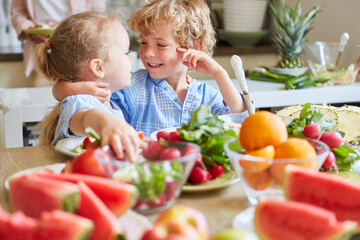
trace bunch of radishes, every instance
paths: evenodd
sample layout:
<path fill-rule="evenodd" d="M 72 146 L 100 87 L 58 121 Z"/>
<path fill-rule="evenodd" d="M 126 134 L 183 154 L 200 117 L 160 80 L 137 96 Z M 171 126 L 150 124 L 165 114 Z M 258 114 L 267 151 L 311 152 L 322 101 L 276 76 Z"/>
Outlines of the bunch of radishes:
<path fill-rule="evenodd" d="M 202 157 L 201 152 L 197 157 L 193 168 L 189 176 L 189 177 L 188 181 L 195 184 L 199 184 L 207 182 L 212 179 L 214 179 L 220 177 L 224 171 L 224 167 L 220 164 L 218 164 L 215 166 L 205 166 L 205 165 L 202 160 Z M 161 138 L 167 141 L 183 141 L 180 136 L 178 131 L 169 132 L 165 131 L 159 131 L 156 136 L 157 136 L 158 141 Z"/>
<path fill-rule="evenodd" d="M 340 145 L 344 143 L 343 139 L 340 133 L 335 131 L 328 131 L 321 133 L 321 128 L 320 124 L 316 123 L 310 123 L 305 126 L 303 132 L 304 135 L 309 138 L 317 139 L 323 142 L 328 145 L 330 149 L 334 149 L 339 147 Z M 333 168 L 337 170 L 335 154 L 331 151 L 330 151 L 322 166 L 323 171 L 328 171 L 332 169 Z"/>

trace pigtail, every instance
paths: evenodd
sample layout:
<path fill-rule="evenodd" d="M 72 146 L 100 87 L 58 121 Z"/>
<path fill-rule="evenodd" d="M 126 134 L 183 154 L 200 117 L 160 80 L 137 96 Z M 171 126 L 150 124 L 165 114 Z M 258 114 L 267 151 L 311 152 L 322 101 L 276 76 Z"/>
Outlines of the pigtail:
<path fill-rule="evenodd" d="M 39 145 L 50 145 L 54 138 L 56 129 L 59 119 L 59 115 L 60 111 L 61 103 L 58 103 L 49 114 L 47 114 L 39 124 L 37 124 L 36 128 L 41 131 L 39 138 Z"/>
<path fill-rule="evenodd" d="M 50 68 L 51 68 L 50 63 L 51 46 L 48 40 L 45 41 L 45 42 L 38 44 L 35 50 L 34 68 L 35 68 L 37 72 L 38 72 L 44 76 L 49 80 L 55 81 L 58 79 L 54 79 L 54 74 L 51 73 Z"/>

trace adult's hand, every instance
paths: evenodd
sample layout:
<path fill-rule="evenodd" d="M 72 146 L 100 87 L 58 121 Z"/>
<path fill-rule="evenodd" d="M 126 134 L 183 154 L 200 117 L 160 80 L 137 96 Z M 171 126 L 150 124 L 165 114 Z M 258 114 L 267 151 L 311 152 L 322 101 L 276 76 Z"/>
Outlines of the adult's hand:
<path fill-rule="evenodd" d="M 30 40 L 36 43 L 37 44 L 41 43 L 49 39 L 48 38 L 48 37 L 42 35 L 36 34 L 25 34 L 25 38 Z"/>

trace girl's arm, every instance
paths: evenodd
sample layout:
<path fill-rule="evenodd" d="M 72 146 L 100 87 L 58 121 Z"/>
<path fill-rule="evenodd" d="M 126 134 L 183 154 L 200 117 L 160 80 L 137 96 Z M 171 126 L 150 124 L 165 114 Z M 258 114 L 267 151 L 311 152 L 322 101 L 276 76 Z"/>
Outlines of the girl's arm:
<path fill-rule="evenodd" d="M 192 69 L 205 74 L 209 75 L 215 79 L 217 83 L 224 100 L 225 104 L 229 107 L 232 113 L 238 113 L 242 112 L 246 110 L 244 102 L 240 94 L 230 78 L 228 74 L 224 68 L 219 65 L 216 61 L 205 53 L 204 52 L 191 49 L 177 48 L 178 52 L 183 54 L 183 64 L 188 67 L 189 70 Z"/>
<path fill-rule="evenodd" d="M 84 130 L 88 127 L 92 127 L 96 132 L 100 134 L 101 138 L 101 145 L 110 145 L 118 158 L 124 158 L 124 149 L 130 161 L 134 162 L 137 158 L 140 147 L 141 142 L 138 134 L 133 127 L 118 117 L 101 109 L 95 108 L 93 109 L 83 109 L 75 113 L 72 117 L 70 123 L 70 130 L 77 135 L 83 136 L 87 136 Z"/>
<path fill-rule="evenodd" d="M 62 81 L 58 81 L 53 87 L 52 92 L 56 100 L 61 101 L 65 99 L 66 97 L 79 94 L 86 94 L 91 95 L 97 98 L 100 102 L 104 103 L 105 101 L 109 100 L 111 95 L 111 91 L 108 88 L 109 84 L 108 83 L 98 82 L 79 82 L 73 83 Z"/>

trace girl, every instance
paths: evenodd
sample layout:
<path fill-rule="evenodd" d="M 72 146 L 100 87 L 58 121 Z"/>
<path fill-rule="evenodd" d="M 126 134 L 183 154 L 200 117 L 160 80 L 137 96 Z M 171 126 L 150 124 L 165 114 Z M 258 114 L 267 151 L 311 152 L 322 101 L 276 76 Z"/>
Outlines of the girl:
<path fill-rule="evenodd" d="M 113 15 L 92 11 L 73 15 L 61 21 L 49 39 L 36 47 L 36 69 L 52 81 L 81 82 L 85 81 L 94 82 L 106 82 L 112 92 L 128 87 L 130 83 L 131 70 L 134 60 L 129 54 L 129 39 L 126 31 L 120 23 Z M 130 160 L 134 160 L 139 149 L 140 141 L 136 131 L 128 124 L 124 120 L 122 111 L 116 107 L 108 100 L 103 104 L 92 95 L 76 95 L 65 98 L 41 123 L 42 131 L 40 138 L 40 144 L 54 144 L 61 139 L 67 137 L 86 136 L 85 129 L 88 125 L 102 136 L 102 145 L 110 144 L 119 158 L 123 158 L 123 148 L 125 149 Z"/>
<path fill-rule="evenodd" d="M 128 88 L 116 92 L 110 97 L 122 108 L 126 120 L 138 131 L 143 131 L 147 137 L 151 132 L 168 127 L 177 127 L 189 121 L 192 114 L 201 104 L 207 104 L 211 107 L 212 113 L 220 115 L 230 113 L 237 113 L 245 111 L 245 105 L 239 93 L 225 70 L 214 60 L 209 56 L 212 54 L 215 43 L 215 33 L 210 21 L 208 5 L 202 0 L 153 0 L 131 15 L 129 22 L 130 27 L 140 35 L 140 57 L 146 69 L 135 72 L 132 77 L 132 85 Z M 187 85 L 186 80 L 187 71 L 192 69 L 207 74 L 215 79 L 219 87 L 221 93 L 204 83 L 192 82 Z M 78 91 L 84 91 L 74 86 L 58 86 L 54 88 L 54 95 L 58 99 Z"/>

